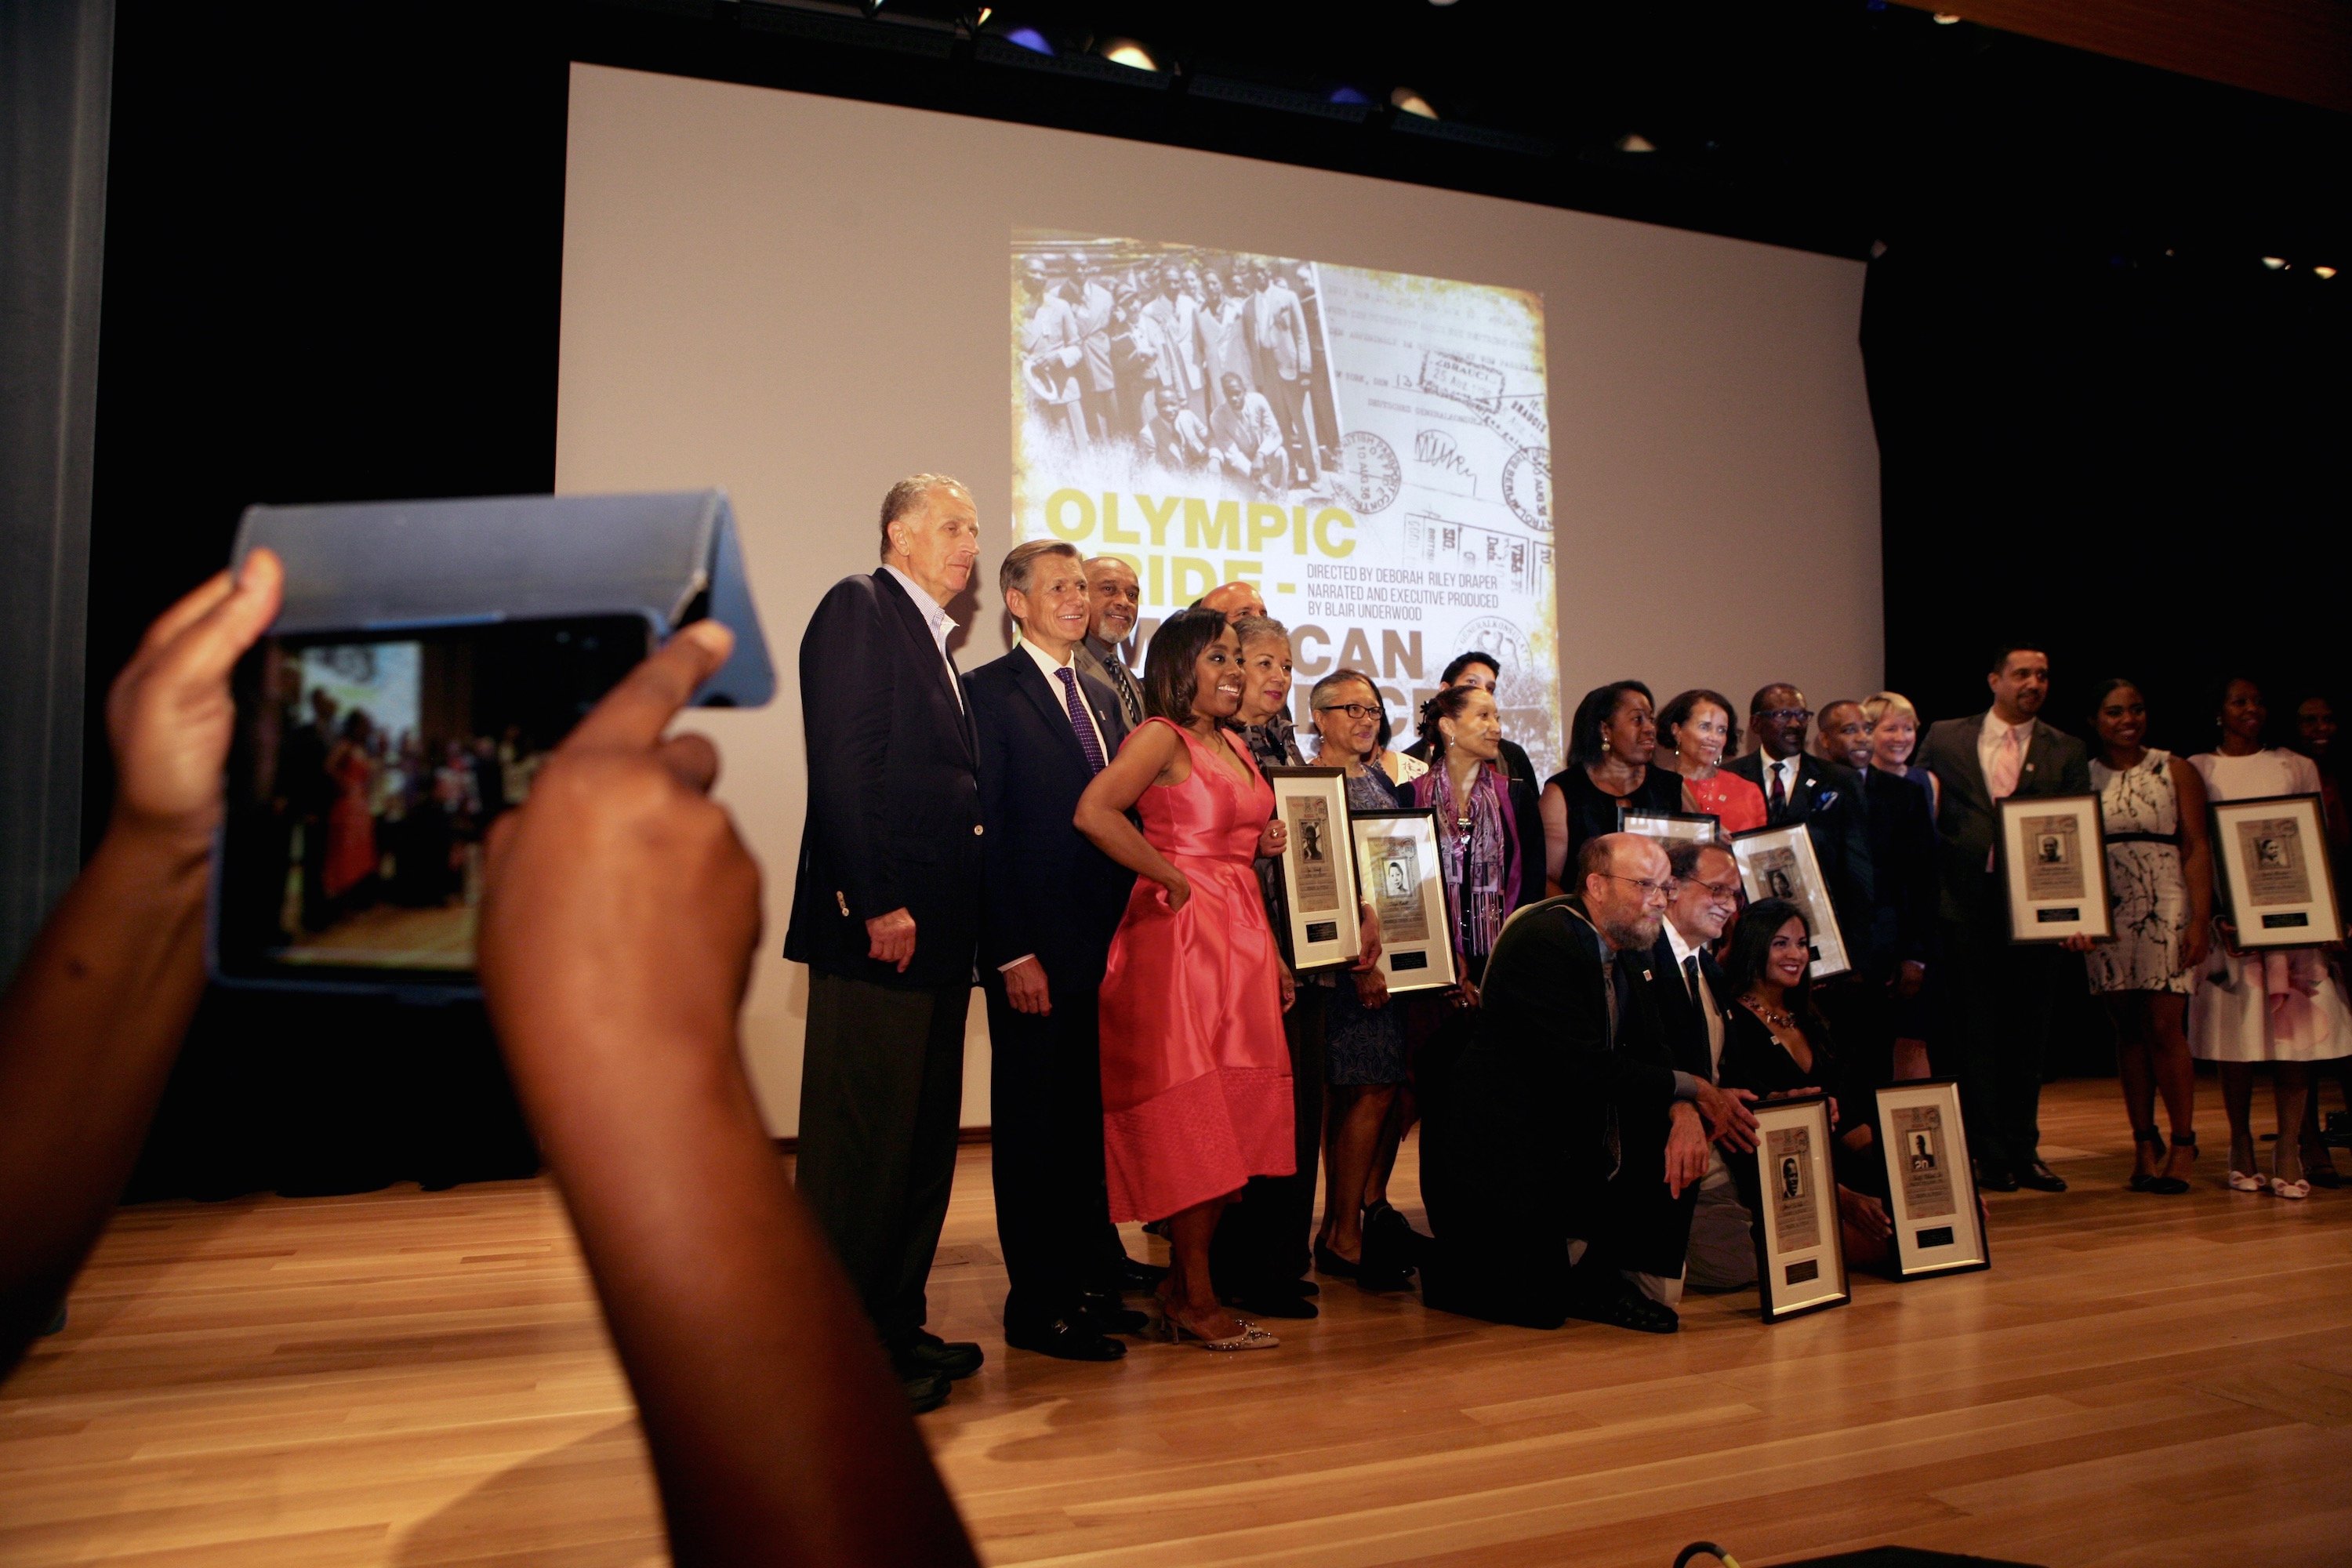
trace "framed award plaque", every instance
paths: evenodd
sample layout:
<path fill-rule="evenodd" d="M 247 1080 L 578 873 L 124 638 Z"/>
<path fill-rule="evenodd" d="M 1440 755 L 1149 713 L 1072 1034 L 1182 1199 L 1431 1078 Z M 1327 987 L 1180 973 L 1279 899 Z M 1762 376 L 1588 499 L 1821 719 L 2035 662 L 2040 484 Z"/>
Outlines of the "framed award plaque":
<path fill-rule="evenodd" d="M 2010 796 L 1999 803 L 1999 865 L 2007 895 L 2011 941 L 2015 943 L 2054 942 L 2085 935 L 2101 942 L 2114 939 L 2102 813 L 2097 795 L 2040 797 Z"/>
<path fill-rule="evenodd" d="M 2214 857 L 2238 947 L 2247 950 L 2318 945 L 2341 939 L 2346 931 L 2343 914 L 2332 877 L 2319 795 L 2295 795 L 2221 802 L 2211 805 Z"/>
<path fill-rule="evenodd" d="M 1276 816 L 1286 825 L 1286 843 L 1279 862 L 1284 919 L 1278 932 L 1292 969 L 1300 974 L 1343 967 L 1361 954 L 1360 909 L 1352 848 L 1349 840 L 1345 775 L 1340 768 L 1270 766 L 1262 770 L 1276 797 Z"/>
<path fill-rule="evenodd" d="M 1957 1082 L 1933 1079 L 1901 1082 L 1877 1091 L 1878 1139 L 1886 1169 L 1897 1274 L 1904 1279 L 1989 1268 L 1990 1257 L 1966 1142 Z"/>
<path fill-rule="evenodd" d="M 1755 1103 L 1757 1148 L 1751 1156 L 1757 1163 L 1759 1187 L 1759 1278 L 1763 1319 L 1768 1323 L 1819 1309 L 1845 1304 L 1850 1299 L 1831 1147 L 1831 1126 L 1826 1097 L 1817 1093 Z"/>
<path fill-rule="evenodd" d="M 1618 830 L 1653 837 L 1663 842 L 1689 841 L 1704 844 L 1725 842 L 1718 817 L 1710 814 L 1673 813 L 1622 806 L 1618 808 Z"/>
<path fill-rule="evenodd" d="M 1457 976 L 1433 808 L 1423 807 L 1356 812 L 1350 819 L 1359 879 L 1380 923 L 1381 948 L 1379 963 L 1391 993 L 1445 988 L 1456 984 Z"/>
<path fill-rule="evenodd" d="M 1808 973 L 1814 981 L 1844 973 L 1852 967 L 1808 829 L 1801 824 L 1761 829 L 1733 836 L 1730 845 L 1749 903 L 1776 897 L 1794 902 L 1804 911 L 1811 928 L 1812 960 Z"/>

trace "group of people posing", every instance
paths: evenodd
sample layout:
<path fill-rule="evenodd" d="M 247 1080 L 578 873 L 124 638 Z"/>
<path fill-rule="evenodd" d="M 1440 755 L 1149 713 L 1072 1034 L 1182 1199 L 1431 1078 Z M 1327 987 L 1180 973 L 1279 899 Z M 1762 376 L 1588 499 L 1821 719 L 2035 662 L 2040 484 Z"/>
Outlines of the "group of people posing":
<path fill-rule="evenodd" d="M 1958 1079 L 1979 1186 L 2064 1190 L 2040 1152 L 2039 1096 L 2054 1010 L 2085 970 L 2116 1021 L 2139 1192 L 2184 1193 L 2195 1160 L 2190 1053 L 2220 1061 L 2231 1127 L 2229 1185 L 2297 1199 L 2335 1180 L 2314 1116 L 2309 1063 L 2352 1053 L 2352 1018 L 2326 953 L 2245 954 L 2213 912 L 2206 802 L 2327 790 L 2333 712 L 2305 704 L 2314 757 L 2265 748 L 2263 695 L 2244 679 L 2221 691 L 2215 751 L 2183 762 L 2146 747 L 2143 695 L 2122 679 L 2094 687 L 2086 744 L 2042 718 L 2050 663 L 2023 643 L 1992 650 L 1988 711 L 1928 728 L 1897 693 L 1812 708 L 1793 684 L 1768 684 L 1745 707 L 1702 689 L 1657 703 L 1641 681 L 1612 681 L 1578 704 L 1564 770 L 1544 781 L 1501 730 L 1490 656 L 1455 658 L 1400 752 L 1374 679 L 1343 668 L 1317 680 L 1297 729 L 1288 637 L 1248 584 L 1228 584 L 1159 626 L 1139 676 L 1119 657 L 1140 608 L 1133 571 L 1048 540 L 1017 545 L 999 574 L 1017 646 L 964 676 L 949 658 L 947 605 L 965 589 L 980 550 L 972 499 L 955 480 L 921 474 L 895 486 L 881 509 L 882 566 L 828 593 L 801 647 L 811 790 L 785 953 L 812 968 L 798 1174 L 919 1410 L 939 1404 L 983 1352 L 928 1332 L 924 1289 L 952 1181 L 969 987 L 984 988 L 992 1045 L 992 1163 L 1010 1345 L 1074 1360 L 1111 1361 L 1146 1330 L 1224 1352 L 1276 1346 L 1264 1320 L 1315 1317 L 1316 1276 L 1397 1289 L 1417 1273 L 1429 1305 L 1500 1321 L 1554 1327 L 1570 1317 L 1671 1332 L 1685 1284 L 1728 1289 L 1753 1281 L 1754 1101 L 1808 1089 L 1832 1097 L 1839 1210 L 1849 1258 L 1867 1264 L 1891 1244 L 1874 1093 L 1933 1070 Z M 1370 907 L 1352 969 L 1295 975 L 1277 937 L 1284 832 L 1264 770 L 1308 763 L 1341 768 L 1350 808 L 1433 811 L 1458 984 L 1391 997 Z M 2100 794 L 2107 829 L 2116 938 L 2067 952 L 2011 942 L 1994 845 L 2004 798 Z M 1851 967 L 1817 984 L 1806 903 L 1745 897 L 1728 835 L 1799 825 L 1811 841 Z M 1426 1235 L 1386 1202 L 1399 1142 L 1419 1121 Z M 2249 1123 L 2252 1068 L 2276 1062 L 2278 1149 L 2262 1172 Z M 1717 841 L 1663 840 L 1619 830 L 1623 810 L 1716 816 Z M 1144 1220 L 1170 1241 L 1165 1270 L 1129 1258 L 1115 1226 Z M 1156 1318 L 1125 1301 L 1156 1289 Z"/>

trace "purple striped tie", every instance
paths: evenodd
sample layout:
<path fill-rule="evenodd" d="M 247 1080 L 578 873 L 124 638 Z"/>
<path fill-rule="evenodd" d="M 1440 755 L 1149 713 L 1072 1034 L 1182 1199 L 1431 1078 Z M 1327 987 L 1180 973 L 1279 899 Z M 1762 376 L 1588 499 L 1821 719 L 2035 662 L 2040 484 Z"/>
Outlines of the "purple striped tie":
<path fill-rule="evenodd" d="M 1063 686 L 1068 716 L 1091 773 L 1100 773 L 1107 764 L 1097 734 L 1086 710 L 1075 671 L 1066 665 L 1055 672 Z"/>

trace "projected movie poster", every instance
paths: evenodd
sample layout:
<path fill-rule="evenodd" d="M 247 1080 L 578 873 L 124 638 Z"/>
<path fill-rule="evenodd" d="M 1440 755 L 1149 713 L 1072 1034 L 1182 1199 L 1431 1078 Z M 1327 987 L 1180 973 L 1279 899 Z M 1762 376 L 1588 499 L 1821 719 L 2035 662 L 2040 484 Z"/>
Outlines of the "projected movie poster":
<path fill-rule="evenodd" d="M 1252 581 L 1293 637 L 1296 721 L 1311 734 L 1306 693 L 1318 676 L 1346 666 L 1375 676 L 1402 747 L 1412 739 L 1412 714 L 1455 653 L 1482 647 L 1501 664 L 1497 698 L 1507 733 L 1547 775 L 1559 757 L 1556 605 L 1543 321 L 1540 297 L 1522 291 L 1173 243 L 1015 231 L 1013 243 L 1013 489 L 1017 539 L 1052 537 L 1130 562 L 1142 583 L 1135 664 L 1156 625 L 1226 580 Z"/>

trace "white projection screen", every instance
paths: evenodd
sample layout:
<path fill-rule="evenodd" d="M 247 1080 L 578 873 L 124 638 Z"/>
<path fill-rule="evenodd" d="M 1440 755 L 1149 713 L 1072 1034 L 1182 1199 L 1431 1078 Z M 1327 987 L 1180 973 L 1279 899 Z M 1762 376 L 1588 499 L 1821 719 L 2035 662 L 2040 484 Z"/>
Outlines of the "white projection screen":
<path fill-rule="evenodd" d="M 562 493 L 723 487 L 731 496 L 782 687 L 769 710 L 692 715 L 725 754 L 719 788 L 764 868 L 769 924 L 745 1018 L 746 1054 L 772 1131 L 795 1132 L 807 973 L 780 956 L 806 797 L 794 653 L 815 602 L 836 578 L 876 566 L 880 497 L 902 474 L 945 471 L 971 486 L 983 525 L 974 590 L 956 604 L 958 663 L 969 670 L 1012 645 L 994 571 L 1019 538 L 1056 535 L 1142 568 L 1147 627 L 1232 574 L 1255 580 L 1297 635 L 1298 690 L 1339 662 L 1373 669 L 1402 727 L 1453 654 L 1480 645 L 1505 658 L 1508 731 L 1548 767 L 1565 751 L 1564 717 L 1591 686 L 1638 677 L 1664 698 L 1702 684 L 1744 702 L 1766 680 L 1796 681 L 1815 703 L 1876 690 L 1883 668 L 1876 458 L 1858 341 L 1864 268 L 1856 262 L 1522 204 L 1181 149 L 795 93 L 574 65 L 570 91 L 556 478 Z M 1141 316 L 1171 261 L 1189 300 L 1195 273 L 1262 268 L 1281 281 L 1252 292 L 1273 321 L 1237 353 L 1180 305 L 1135 336 L 1147 354 L 1189 352 L 1186 421 L 1120 402 L 1118 375 L 1102 390 L 1061 315 L 1096 326 L 1107 290 L 1125 319 Z M 985 1013 L 974 999 L 963 1121 L 988 1122 Z M 1226 370 L 1245 371 L 1240 407 L 1227 398 Z"/>

